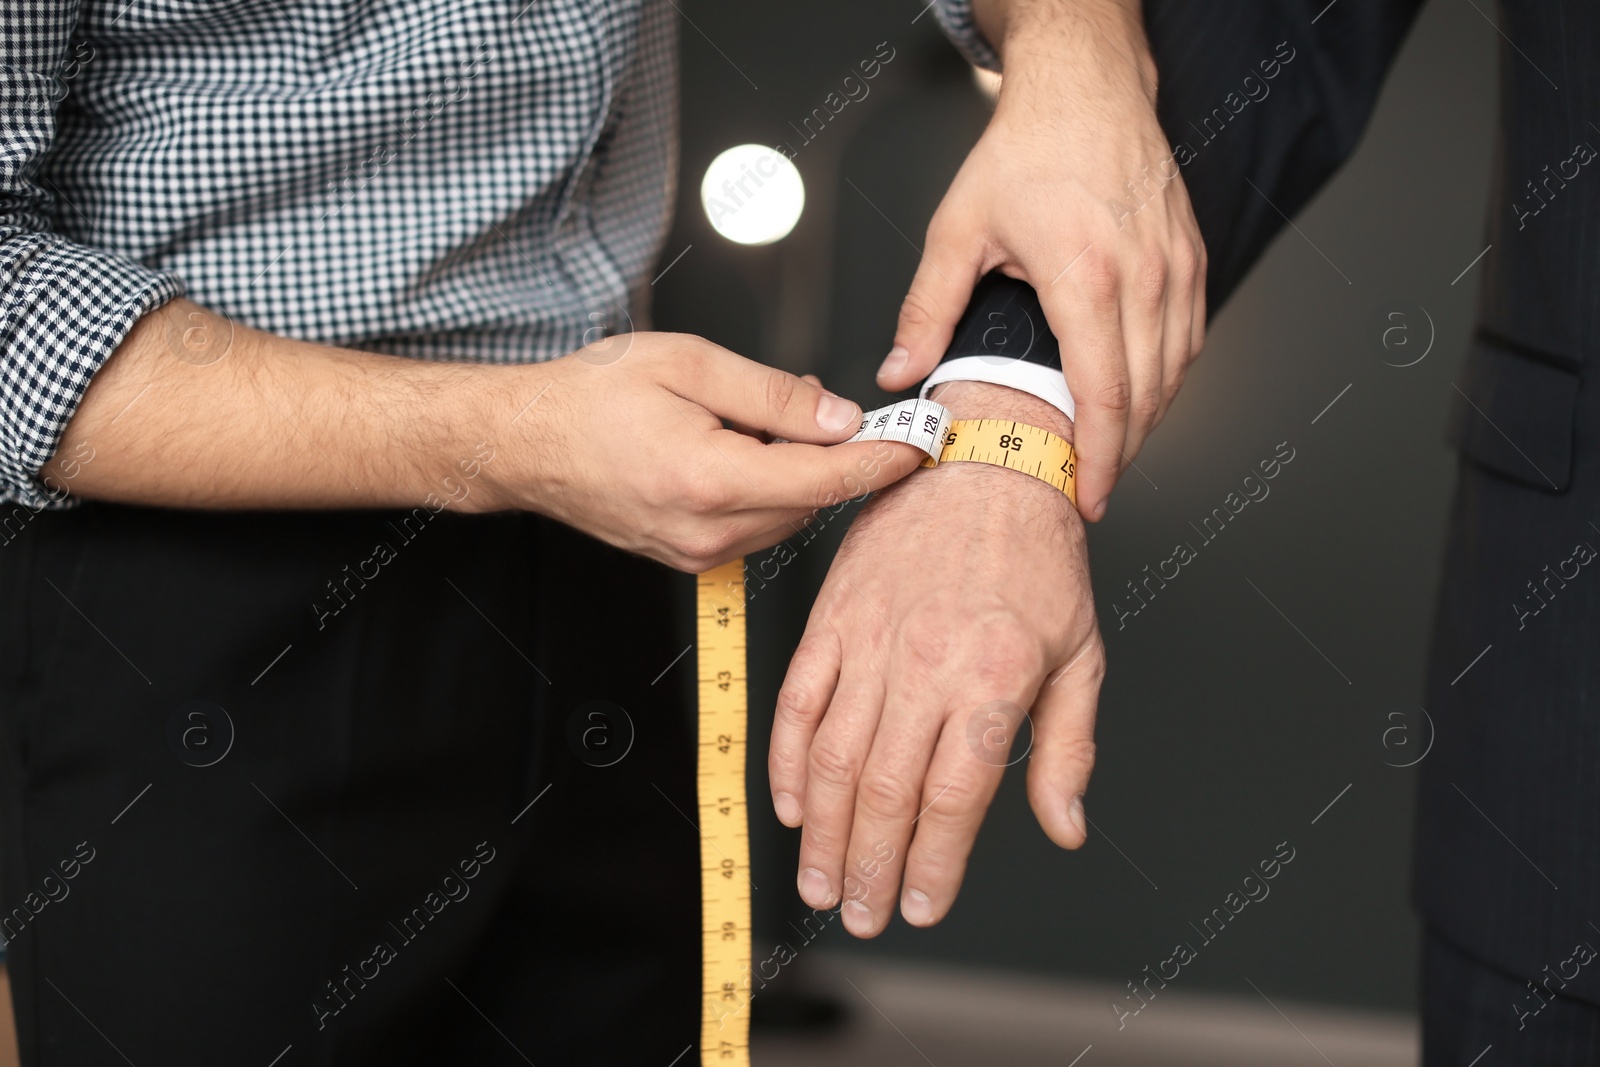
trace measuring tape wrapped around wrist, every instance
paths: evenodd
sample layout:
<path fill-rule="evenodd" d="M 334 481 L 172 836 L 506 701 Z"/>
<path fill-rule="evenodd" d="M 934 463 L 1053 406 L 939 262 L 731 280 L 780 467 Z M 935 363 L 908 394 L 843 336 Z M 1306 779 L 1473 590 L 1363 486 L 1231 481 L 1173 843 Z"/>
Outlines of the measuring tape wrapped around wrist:
<path fill-rule="evenodd" d="M 749 1004 L 752 996 L 748 816 L 745 782 L 748 728 L 744 562 L 742 557 L 697 576 L 697 650 L 699 709 L 697 794 L 701 840 L 703 1009 L 700 1046 L 702 1067 L 748 1067 Z M 923 467 L 945 462 L 983 462 L 1019 471 L 1054 485 L 1075 503 L 1075 452 L 1070 444 L 1048 431 L 1007 419 L 952 420 L 947 408 L 931 400 L 913 398 L 869 412 L 851 441 L 882 440 L 907 443 L 928 454 Z"/>
<path fill-rule="evenodd" d="M 1075 452 L 1071 444 L 1047 430 L 1009 419 L 952 420 L 948 409 L 930 399 L 910 399 L 865 414 L 860 430 L 850 440 L 892 440 L 912 444 L 928 454 L 921 466 L 931 467 L 943 462 L 980 462 L 1013 469 L 1051 484 L 1075 502 Z"/>

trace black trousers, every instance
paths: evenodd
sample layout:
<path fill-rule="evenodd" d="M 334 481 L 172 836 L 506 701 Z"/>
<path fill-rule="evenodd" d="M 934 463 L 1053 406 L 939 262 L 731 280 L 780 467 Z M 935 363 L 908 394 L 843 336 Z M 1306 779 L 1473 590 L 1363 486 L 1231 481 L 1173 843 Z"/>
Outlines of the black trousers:
<path fill-rule="evenodd" d="M 24 1061 L 32 1067 L 109 1064 L 669 1064 L 698 1038 L 698 837 L 694 825 L 693 654 L 668 667 L 692 640 L 692 581 L 533 517 L 380 512 L 207 514 L 90 504 L 70 512 L 15 516 L 0 552 L 0 897 Z"/>
<path fill-rule="evenodd" d="M 1600 1006 L 1560 994 L 1560 980 L 1536 988 L 1528 980 L 1492 966 L 1430 929 L 1424 937 L 1422 987 L 1424 1067 L 1492 1067 L 1509 1063 L 1524 1067 L 1590 1067 L 1600 1063 Z"/>

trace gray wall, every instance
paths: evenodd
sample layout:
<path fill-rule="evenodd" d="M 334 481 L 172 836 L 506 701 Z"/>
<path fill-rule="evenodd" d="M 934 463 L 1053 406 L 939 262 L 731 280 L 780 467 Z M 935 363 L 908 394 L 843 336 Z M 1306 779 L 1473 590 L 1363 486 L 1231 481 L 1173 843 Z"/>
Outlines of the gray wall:
<path fill-rule="evenodd" d="M 897 925 L 874 943 L 859 944 L 830 929 L 831 947 L 1126 981 L 1188 939 L 1201 953 L 1180 979 L 1189 989 L 1251 993 L 1245 977 L 1270 994 L 1394 1008 L 1414 1005 L 1417 927 L 1407 899 L 1413 775 L 1427 732 L 1418 703 L 1454 458 L 1444 443 L 1444 422 L 1472 317 L 1476 273 L 1450 283 L 1482 249 L 1496 32 L 1471 5 L 1434 3 L 1421 16 L 1357 158 L 1277 243 L 1221 315 L 1173 413 L 1125 477 L 1090 542 L 1095 591 L 1111 662 L 1100 710 L 1100 762 L 1086 805 L 1095 830 L 1081 853 L 1057 851 L 1035 825 L 1014 770 L 991 810 L 955 913 L 930 932 Z M 872 384 L 930 212 L 986 118 L 986 103 L 914 2 L 867 6 L 832 0 L 778 9 L 697 1 L 684 3 L 683 197 L 664 261 L 694 246 L 656 287 L 658 326 L 701 333 L 753 357 L 819 374 L 868 407 L 884 399 Z M 711 233 L 698 206 L 698 179 L 714 152 L 740 141 L 798 140 L 789 129 L 885 39 L 897 50 L 867 99 L 851 107 L 796 159 L 808 185 L 808 213 L 791 239 L 769 249 L 735 249 Z M 764 870 L 757 922 L 776 929 L 792 907 L 794 837 L 767 811 L 762 727 L 832 546 L 822 542 L 753 608 L 754 837 Z M 1209 945 L 1191 929 L 1284 840 L 1296 851 L 1267 900 L 1251 905 Z M 1193 528 L 1283 441 L 1295 450 L 1263 501 L 1249 505 L 1214 542 L 1202 546 Z M 1112 604 L 1181 540 L 1198 546 L 1198 557 L 1121 629 Z"/>

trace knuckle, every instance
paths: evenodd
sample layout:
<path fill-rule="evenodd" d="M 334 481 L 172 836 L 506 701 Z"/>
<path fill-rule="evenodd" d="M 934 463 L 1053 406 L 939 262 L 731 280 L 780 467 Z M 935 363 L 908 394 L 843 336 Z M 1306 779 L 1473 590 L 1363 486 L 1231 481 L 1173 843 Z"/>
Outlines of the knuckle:
<path fill-rule="evenodd" d="M 1176 286 L 1186 290 L 1192 288 L 1200 276 L 1203 253 L 1198 253 L 1192 245 L 1180 241 L 1174 248 L 1171 275 Z"/>
<path fill-rule="evenodd" d="M 1093 301 L 1106 303 L 1114 301 L 1119 294 L 1120 286 L 1120 276 L 1115 261 L 1108 255 L 1091 250 L 1085 257 L 1080 283 L 1083 290 Z"/>
<path fill-rule="evenodd" d="M 1038 637 L 1034 627 L 1009 611 L 990 610 L 975 613 L 972 618 L 971 632 L 983 635 L 979 641 L 966 640 L 965 669 L 967 675 L 984 683 L 974 691 L 961 694 L 977 703 L 1013 696 L 1008 692 L 993 692 L 992 681 L 1016 679 L 1041 666 L 1043 658 L 1038 651 Z M 948 650 L 953 655 L 963 647 L 959 634 L 946 632 L 944 639 L 949 642 Z"/>
<path fill-rule="evenodd" d="M 658 554 L 659 561 L 674 570 L 685 574 L 696 574 L 705 568 L 700 562 L 681 553 L 674 549 L 668 548 L 667 550 Z"/>
<path fill-rule="evenodd" d="M 980 822 L 988 806 L 987 791 L 980 788 L 977 782 L 965 777 L 957 776 L 944 786 L 936 797 L 927 802 L 926 809 L 921 816 L 922 821 L 932 820 L 947 829 L 972 825 Z"/>
<path fill-rule="evenodd" d="M 775 733 L 769 748 L 768 761 L 768 777 L 775 788 L 784 788 L 786 784 L 795 780 L 802 761 L 799 743 L 793 737 Z"/>
<path fill-rule="evenodd" d="M 979 652 L 971 668 L 971 677 L 983 687 L 982 700 L 1013 696 L 1028 688 L 1029 683 L 1037 680 L 1039 659 L 1027 644 L 1027 637 L 988 644 Z"/>
<path fill-rule="evenodd" d="M 804 825 L 804 834 L 802 844 L 802 856 L 812 858 L 813 865 L 824 865 L 816 861 L 832 857 L 842 858 L 843 854 L 849 843 L 849 823 L 845 824 L 843 831 L 824 825 L 821 820 L 808 819 Z"/>
<path fill-rule="evenodd" d="M 681 489 L 680 497 L 686 510 L 695 515 L 708 515 L 722 511 L 729 507 L 732 502 L 732 494 L 726 484 L 713 475 L 706 473 L 696 477 L 691 477 Z"/>
<path fill-rule="evenodd" d="M 681 532 L 671 545 L 676 552 L 687 560 L 698 570 L 712 563 L 728 550 L 734 542 L 736 530 L 732 524 L 707 527 L 700 527 Z"/>
<path fill-rule="evenodd" d="M 794 678 L 790 678 L 781 686 L 775 705 L 775 719 L 786 726 L 806 726 L 820 718 L 820 702 L 818 694 L 809 681 Z M 797 657 L 802 653 L 796 652 Z"/>
<path fill-rule="evenodd" d="M 887 772 L 865 774 L 860 781 L 857 794 L 860 807 L 870 816 L 885 819 L 900 817 L 915 811 L 915 805 L 921 791 L 918 786 Z"/>
<path fill-rule="evenodd" d="M 781 371 L 774 371 L 767 374 L 765 386 L 767 410 L 775 414 L 785 414 L 789 412 L 796 399 L 801 382 L 799 378 Z"/>
<path fill-rule="evenodd" d="M 1159 253 L 1146 253 L 1141 258 L 1136 269 L 1134 292 L 1137 299 L 1146 306 L 1157 305 L 1162 302 L 1166 293 L 1169 273 L 1168 264 L 1164 256 Z"/>
<path fill-rule="evenodd" d="M 858 779 L 859 771 L 856 758 L 823 739 L 813 743 L 808 759 L 808 769 L 811 777 L 819 783 L 837 788 L 848 788 Z"/>
<path fill-rule="evenodd" d="M 674 378 L 692 387 L 706 381 L 711 373 L 710 349 L 704 343 L 687 343 L 671 347 L 672 351 L 663 351 L 651 345 L 648 350 L 648 356 L 660 371 L 671 373 Z"/>
<path fill-rule="evenodd" d="M 1148 424 L 1154 421 L 1163 406 L 1163 395 L 1160 387 L 1156 386 L 1149 391 L 1143 393 L 1132 403 L 1131 414 L 1133 421 L 1142 424 Z"/>
<path fill-rule="evenodd" d="M 902 303 L 899 316 L 899 325 L 903 330 L 919 331 L 936 323 L 936 318 L 926 299 L 920 291 L 914 288 L 907 295 Z"/>
<path fill-rule="evenodd" d="M 1125 416 L 1131 404 L 1131 388 L 1126 378 L 1118 376 L 1104 381 L 1093 392 L 1094 400 L 1097 406 L 1118 417 Z"/>
<path fill-rule="evenodd" d="M 1082 771 L 1085 777 L 1091 772 L 1095 765 L 1098 746 L 1091 736 L 1074 738 L 1061 742 L 1059 756 L 1063 762 Z"/>

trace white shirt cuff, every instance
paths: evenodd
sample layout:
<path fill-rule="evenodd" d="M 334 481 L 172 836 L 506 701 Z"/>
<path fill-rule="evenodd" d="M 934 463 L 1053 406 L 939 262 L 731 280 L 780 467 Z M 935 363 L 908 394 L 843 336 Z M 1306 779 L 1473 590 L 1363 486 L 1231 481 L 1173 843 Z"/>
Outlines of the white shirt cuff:
<path fill-rule="evenodd" d="M 1002 359 L 992 356 L 965 356 L 940 363 L 922 384 L 919 396 L 925 398 L 934 386 L 948 381 L 977 381 L 1014 388 L 1039 397 L 1063 411 L 1069 419 L 1075 419 L 1075 405 L 1060 369 L 1014 359 Z"/>

